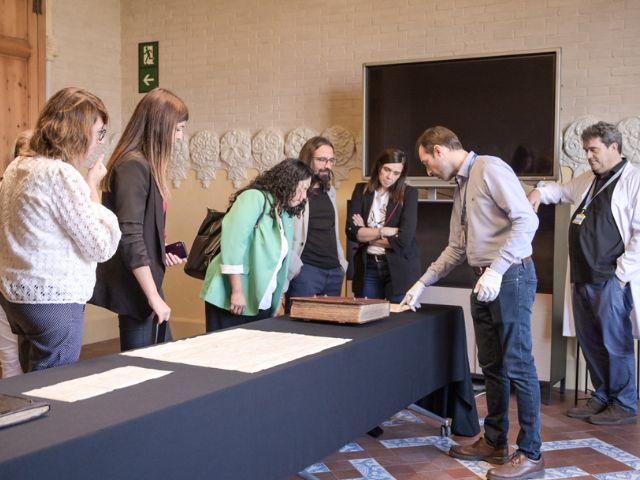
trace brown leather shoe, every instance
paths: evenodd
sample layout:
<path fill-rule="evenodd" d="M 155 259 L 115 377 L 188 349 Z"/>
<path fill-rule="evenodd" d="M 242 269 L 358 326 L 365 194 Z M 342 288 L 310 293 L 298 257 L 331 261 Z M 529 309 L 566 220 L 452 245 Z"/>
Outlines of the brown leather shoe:
<path fill-rule="evenodd" d="M 508 447 L 496 448 L 488 444 L 482 436 L 477 441 L 470 445 L 458 445 L 451 447 L 448 453 L 450 456 L 457 459 L 475 461 L 482 460 L 494 464 L 503 464 L 509 460 L 508 453 Z"/>
<path fill-rule="evenodd" d="M 538 460 L 533 460 L 529 458 L 522 452 L 517 451 L 513 454 L 508 463 L 491 469 L 487 473 L 487 480 L 520 480 L 544 477 L 544 460 L 542 457 Z"/>
<path fill-rule="evenodd" d="M 637 423 L 637 415 L 631 412 L 626 411 L 620 406 L 614 402 L 601 411 L 600 413 L 593 415 L 588 418 L 589 423 L 596 425 L 614 425 L 633 424 Z"/>
<path fill-rule="evenodd" d="M 595 398 L 591 396 L 584 406 L 580 406 L 569 409 L 566 413 L 566 415 L 572 418 L 582 419 L 586 419 L 601 412 L 606 409 L 607 405 L 602 403 Z"/>

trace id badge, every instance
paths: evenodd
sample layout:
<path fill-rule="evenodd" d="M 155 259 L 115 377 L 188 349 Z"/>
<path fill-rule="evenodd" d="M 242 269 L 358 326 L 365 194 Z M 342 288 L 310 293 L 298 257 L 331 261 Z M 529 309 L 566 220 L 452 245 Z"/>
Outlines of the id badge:
<path fill-rule="evenodd" d="M 572 223 L 577 225 L 581 225 L 586 217 L 587 216 L 583 213 L 577 213 L 572 221 Z"/>

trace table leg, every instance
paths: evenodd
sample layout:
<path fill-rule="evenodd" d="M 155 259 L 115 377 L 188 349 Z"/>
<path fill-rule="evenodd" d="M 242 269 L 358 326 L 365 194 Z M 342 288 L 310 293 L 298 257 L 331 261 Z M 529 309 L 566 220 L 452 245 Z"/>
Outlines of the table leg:
<path fill-rule="evenodd" d="M 437 421 L 441 423 L 441 429 L 440 436 L 445 437 L 451 437 L 451 430 L 452 418 L 444 418 L 415 404 L 411 404 L 408 408 L 414 411 Z"/>

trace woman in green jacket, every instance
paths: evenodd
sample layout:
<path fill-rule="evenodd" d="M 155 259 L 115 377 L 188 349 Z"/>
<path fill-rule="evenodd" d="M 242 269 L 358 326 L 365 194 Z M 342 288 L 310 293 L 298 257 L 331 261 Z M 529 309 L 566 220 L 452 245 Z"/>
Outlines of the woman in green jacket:
<path fill-rule="evenodd" d="M 307 165 L 296 159 L 286 159 L 258 176 L 246 187 L 232 195 L 228 211 L 222 222 L 221 251 L 209 265 L 200 297 L 205 300 L 206 328 L 208 332 L 239 325 L 272 316 L 277 313 L 286 280 L 293 235 L 293 217 L 300 215 L 305 208 L 307 195 L 313 173 Z"/>

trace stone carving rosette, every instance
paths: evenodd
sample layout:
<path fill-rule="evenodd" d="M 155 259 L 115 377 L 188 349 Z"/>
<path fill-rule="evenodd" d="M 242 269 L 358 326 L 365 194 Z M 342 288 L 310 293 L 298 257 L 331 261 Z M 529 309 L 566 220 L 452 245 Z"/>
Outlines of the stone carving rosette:
<path fill-rule="evenodd" d="M 623 120 L 618 123 L 617 126 L 622 135 L 622 152 L 631 163 L 636 164 L 640 164 L 640 116 L 635 116 Z"/>
<path fill-rule="evenodd" d="M 582 117 L 571 124 L 564 130 L 563 141 L 560 158 L 560 162 L 561 166 L 566 166 L 572 169 L 574 177 L 590 168 L 585 154 L 583 148 L 581 137 L 582 132 L 589 126 L 597 122 L 595 118 L 590 116 Z"/>
<path fill-rule="evenodd" d="M 242 181 L 247 178 L 247 169 L 251 167 L 251 141 L 249 132 L 242 130 L 230 130 L 222 136 L 220 144 L 221 160 L 228 167 L 229 177 L 235 188 L 239 188 Z"/>
<path fill-rule="evenodd" d="M 322 132 L 322 135 L 331 141 L 334 146 L 334 155 L 336 159 L 336 163 L 333 169 L 334 175 L 334 182 L 337 188 L 342 181 L 348 178 L 348 172 L 353 168 L 360 168 L 354 161 L 356 157 L 356 142 L 353 134 L 343 127 L 339 126 L 334 126 L 328 128 Z"/>
<path fill-rule="evenodd" d="M 302 146 L 311 138 L 317 135 L 316 132 L 306 127 L 299 127 L 286 134 L 284 150 L 286 158 L 298 158 Z"/>
<path fill-rule="evenodd" d="M 192 167 L 196 172 L 197 179 L 200 181 L 203 188 L 208 188 L 212 180 L 216 179 L 215 170 L 221 167 L 219 158 L 220 148 L 220 142 L 218 138 L 214 133 L 205 130 L 195 134 L 191 139 L 190 144 L 191 161 Z"/>
<path fill-rule="evenodd" d="M 182 140 L 177 140 L 174 146 L 171 159 L 167 167 L 167 176 L 175 188 L 179 188 L 181 184 L 187 177 L 187 172 L 190 166 L 189 151 L 189 145 L 187 137 L 185 133 Z"/>
<path fill-rule="evenodd" d="M 263 129 L 254 136 L 251 143 L 253 158 L 259 171 L 263 172 L 278 163 L 283 159 L 284 140 L 281 133 L 272 129 Z"/>

